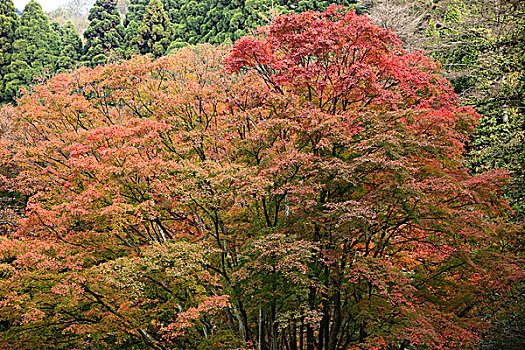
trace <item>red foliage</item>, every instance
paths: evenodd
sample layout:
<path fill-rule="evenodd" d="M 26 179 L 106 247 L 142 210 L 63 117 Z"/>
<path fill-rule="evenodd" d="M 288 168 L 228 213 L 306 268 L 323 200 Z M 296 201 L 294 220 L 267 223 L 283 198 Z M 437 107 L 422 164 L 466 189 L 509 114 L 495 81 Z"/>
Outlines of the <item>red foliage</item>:
<path fill-rule="evenodd" d="M 487 327 L 479 312 L 488 304 L 487 292 L 507 295 L 511 284 L 524 276 L 519 257 L 501 257 L 513 240 L 513 227 L 505 222 L 506 205 L 496 194 L 505 179 L 504 171 L 472 177 L 465 167 L 461 153 L 478 117 L 473 110 L 459 106 L 449 84 L 439 76 L 439 65 L 419 53 L 406 53 L 395 36 L 352 11 L 331 6 L 327 11 L 282 15 L 255 37 L 242 38 L 234 45 L 222 68 L 223 51 L 204 46 L 185 49 L 172 56 L 153 61 L 141 56 L 122 63 L 60 75 L 24 95 L 13 113 L 11 130 L 2 137 L 2 157 L 17 176 L 4 178 L 6 185 L 31 197 L 17 232 L 2 240 L 2 266 L 2 347 L 40 346 L 54 336 L 67 346 L 116 348 L 138 344 L 158 349 L 240 347 L 254 344 L 264 349 L 381 349 L 419 347 L 450 349 L 472 348 Z"/>

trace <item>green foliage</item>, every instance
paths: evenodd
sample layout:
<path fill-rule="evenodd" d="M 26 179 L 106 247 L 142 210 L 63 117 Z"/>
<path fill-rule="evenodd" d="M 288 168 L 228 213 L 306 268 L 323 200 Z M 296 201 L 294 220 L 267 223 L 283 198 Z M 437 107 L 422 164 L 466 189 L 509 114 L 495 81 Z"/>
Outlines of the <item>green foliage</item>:
<path fill-rule="evenodd" d="M 15 33 L 15 40 L 13 44 L 13 49 L 12 62 L 7 68 L 5 78 L 5 96 L 9 99 L 14 99 L 19 93 L 19 89 L 23 86 L 29 85 L 36 76 L 43 74 L 48 74 L 54 71 L 56 61 L 59 38 L 58 34 L 52 30 L 48 19 L 44 14 L 40 5 L 36 1 L 31 1 L 26 6 L 20 20 L 20 24 Z"/>
<path fill-rule="evenodd" d="M 7 71 L 7 68 L 11 62 L 12 49 L 12 45 L 15 39 L 15 32 L 18 25 L 18 18 L 12 0 L 1 0 L 0 3 L 0 103 L 9 99 L 9 97 L 5 95 L 5 75 Z"/>
<path fill-rule="evenodd" d="M 78 33 L 72 23 L 69 20 L 62 29 L 61 44 L 61 49 L 60 54 L 57 61 L 56 68 L 57 71 L 66 70 L 76 67 L 79 63 L 81 57 L 82 51 L 82 42 L 80 37 Z"/>
<path fill-rule="evenodd" d="M 130 24 L 132 21 L 139 22 L 141 21 L 145 13 L 146 8 L 149 2 L 148 0 L 131 0 L 128 7 L 123 24 L 126 29 Z"/>
<path fill-rule="evenodd" d="M 120 22 L 120 15 L 116 7 L 116 0 L 97 0 L 90 12 L 89 18 L 90 23 L 83 35 L 86 40 L 83 59 L 89 66 L 95 66 L 106 63 L 112 55 L 120 55 L 122 47 L 124 35 L 124 29 Z"/>
<path fill-rule="evenodd" d="M 50 28 L 53 34 L 52 39 L 50 43 L 50 50 L 56 54 L 61 52 L 62 47 L 63 41 L 62 43 L 62 38 L 64 34 L 64 31 L 59 22 L 53 21 L 54 22 L 50 22 Z"/>
<path fill-rule="evenodd" d="M 160 0 L 151 0 L 145 11 L 146 11 L 140 25 L 137 30 L 137 33 L 132 45 L 133 49 L 142 54 L 150 53 L 155 57 L 159 57 L 165 54 L 170 42 L 173 32 L 172 33 L 171 23 L 166 13 Z"/>
<path fill-rule="evenodd" d="M 525 40 L 525 2 L 513 0 L 498 1 L 496 7 L 493 2 L 477 0 L 455 0 L 438 7 L 428 33 L 435 42 L 435 54 L 443 63 L 447 74 L 462 98 L 463 103 L 474 106 L 481 115 L 475 135 L 468 148 L 468 162 L 473 174 L 493 169 L 506 169 L 511 175 L 512 181 L 500 192 L 509 202 L 513 210 L 513 220 L 519 224 L 520 238 L 512 243 L 511 249 L 519 254 L 524 252 L 525 234 L 525 148 Z M 523 286 L 521 283 L 513 292 L 513 297 L 504 306 L 497 309 L 487 306 L 483 313 L 496 315 L 494 323 L 480 345 L 482 349 L 519 349 L 524 347 L 525 337 L 523 330 L 523 320 L 525 313 L 523 301 Z"/>
<path fill-rule="evenodd" d="M 481 0 L 455 0 L 438 4 L 434 12 L 427 33 L 433 45 L 434 56 L 441 61 L 448 77 L 461 97 L 463 103 L 474 106 L 482 117 L 477 128 L 475 137 L 469 146 L 469 161 L 473 171 L 477 173 L 491 169 L 507 169 L 513 174 L 514 180 L 504 192 L 516 211 L 516 220 L 521 223 L 525 215 L 523 200 L 525 195 L 523 173 L 524 156 L 523 143 L 524 124 L 523 109 L 525 88 L 523 83 L 525 72 L 524 29 L 525 5 L 523 1 L 508 0 L 499 2 L 497 6 Z"/>
<path fill-rule="evenodd" d="M 354 5 L 356 1 L 349 0 L 337 1 L 325 1 L 303 0 L 299 1 L 271 0 L 246 0 L 226 1 L 222 0 L 210 2 L 192 0 L 176 1 L 167 0 L 164 7 L 169 9 L 168 14 L 175 27 L 174 41 L 193 44 L 205 42 L 218 43 L 233 42 L 245 35 L 249 34 L 259 26 L 268 24 L 274 17 L 282 13 L 299 12 L 310 10 L 325 10 L 331 2 L 343 5 Z"/>
<path fill-rule="evenodd" d="M 134 53 L 139 53 L 133 50 L 132 45 L 137 35 L 137 31 L 143 18 L 146 13 L 146 8 L 150 0 L 131 0 L 126 13 L 123 24 L 125 28 L 125 39 L 124 37 L 125 55 L 129 58 Z"/>
<path fill-rule="evenodd" d="M 523 305 L 525 305 L 525 282 L 522 280 L 512 285 L 511 290 L 515 297 L 513 300 L 508 300 L 503 306 L 498 308 L 492 307 L 488 307 L 486 311 L 487 317 L 491 317 L 495 319 L 487 335 L 483 338 L 478 347 L 479 350 L 522 350 L 525 346 L 525 311 Z M 500 295 L 491 296 L 496 302 L 500 301 Z"/>

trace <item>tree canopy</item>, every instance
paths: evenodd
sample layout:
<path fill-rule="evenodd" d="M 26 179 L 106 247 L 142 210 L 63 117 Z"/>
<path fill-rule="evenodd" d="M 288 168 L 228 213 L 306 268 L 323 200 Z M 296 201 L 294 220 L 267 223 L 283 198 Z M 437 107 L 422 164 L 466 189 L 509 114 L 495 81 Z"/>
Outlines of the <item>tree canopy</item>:
<path fill-rule="evenodd" d="M 18 25 L 18 18 L 12 0 L 5 0 L 0 2 L 0 78 L 0 102 L 10 98 L 5 95 L 5 76 L 7 73 L 7 68 L 11 62 L 11 58 L 13 51 L 12 46 L 15 39 L 15 32 Z"/>
<path fill-rule="evenodd" d="M 106 63 L 112 54 L 118 57 L 122 54 L 123 41 L 124 35 L 124 29 L 121 24 L 120 15 L 116 7 L 116 0 L 97 0 L 91 9 L 88 18 L 90 22 L 83 35 L 86 40 L 83 59 L 89 66 L 94 66 Z"/>
<path fill-rule="evenodd" d="M 4 95 L 6 99 L 12 100 L 19 95 L 19 89 L 24 86 L 26 87 L 36 78 L 40 75 L 53 72 L 55 67 L 59 38 L 58 34 L 51 29 L 48 18 L 44 14 L 40 5 L 34 1 L 30 1 L 25 7 L 21 17 L 19 25 L 15 32 L 15 39 L 13 43 L 13 51 L 10 64 L 6 69 L 6 73 L 4 77 Z"/>
<path fill-rule="evenodd" d="M 64 26 L 62 30 L 61 41 L 61 48 L 59 56 L 57 62 L 56 66 L 58 71 L 63 70 L 74 68 L 80 64 L 81 57 L 83 52 L 83 48 L 82 41 L 78 33 L 72 23 L 69 20 Z"/>
<path fill-rule="evenodd" d="M 310 10 L 325 10 L 331 2 L 343 5 L 355 5 L 356 1 L 349 0 L 337 1 L 310 1 L 305 0 L 297 1 L 277 0 L 273 1 L 263 0 L 244 0 L 226 1 L 222 0 L 210 2 L 197 1 L 193 0 L 175 1 L 167 0 L 165 4 L 171 21 L 175 25 L 174 46 L 177 42 L 194 44 L 207 42 L 217 44 L 228 42 L 232 43 L 243 36 L 248 34 L 259 26 L 268 24 L 276 15 L 293 11 L 300 12 Z"/>
<path fill-rule="evenodd" d="M 152 61 L 148 56 L 60 74 L 23 95 L 16 106 L 0 110 L 7 126 L 0 139 L 4 187 L 29 197 L 24 216 L 0 238 L 0 348 L 43 348 L 52 341 L 56 349 L 91 348 L 322 350 L 350 349 L 473 348 L 484 337 L 497 317 L 486 313 L 487 307 L 507 307 L 524 275 L 522 258 L 514 253 L 517 226 L 507 222 L 509 206 L 498 194 L 508 179 L 507 172 L 494 170 L 472 175 L 465 165 L 465 150 L 479 116 L 472 108 L 460 105 L 451 85 L 443 77 L 437 62 L 417 52 L 407 52 L 395 35 L 349 9 L 331 6 L 326 10 L 276 16 L 269 26 L 237 41 L 230 50 L 201 44 Z"/>
<path fill-rule="evenodd" d="M 173 34 L 171 23 L 160 0 L 151 0 L 145 10 L 145 13 L 140 24 L 137 29 L 135 37 L 132 42 L 132 48 L 138 52 L 136 53 L 145 54 L 150 53 L 155 57 L 163 56 L 170 45 Z"/>

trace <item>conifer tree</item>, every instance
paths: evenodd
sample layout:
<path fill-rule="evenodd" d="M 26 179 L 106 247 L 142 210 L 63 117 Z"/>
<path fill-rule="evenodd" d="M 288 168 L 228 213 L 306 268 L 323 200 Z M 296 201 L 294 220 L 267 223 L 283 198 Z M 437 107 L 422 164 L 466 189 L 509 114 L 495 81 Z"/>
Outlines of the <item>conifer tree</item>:
<path fill-rule="evenodd" d="M 130 23 L 134 21 L 139 22 L 141 21 L 149 2 L 148 0 L 131 0 L 128 7 L 123 24 L 126 28 L 128 27 Z"/>
<path fill-rule="evenodd" d="M 57 44 L 58 36 L 52 29 L 47 18 L 43 12 L 41 7 L 36 1 L 31 1 L 25 7 L 20 20 L 20 24 L 15 33 L 15 40 L 13 44 L 13 53 L 11 62 L 7 69 L 7 73 L 4 78 L 5 82 L 5 96 L 9 99 L 15 98 L 21 86 L 28 85 L 37 76 L 43 73 L 53 72 L 54 70 L 57 57 Z"/>
<path fill-rule="evenodd" d="M 148 4 L 148 0 L 131 0 L 126 13 L 125 18 L 123 24 L 125 28 L 125 41 L 124 39 L 125 53 L 126 57 L 130 57 L 134 53 L 139 53 L 133 50 L 132 45 L 137 35 L 137 31 L 144 16 L 146 12 L 146 8 Z"/>
<path fill-rule="evenodd" d="M 116 7 L 117 3 L 116 0 L 97 0 L 90 12 L 89 19 L 90 23 L 84 34 L 84 38 L 86 39 L 84 60 L 88 65 L 93 66 L 99 65 L 105 63 L 112 52 L 118 52 L 120 55 L 124 36 L 124 29 L 120 21 L 120 16 Z"/>
<path fill-rule="evenodd" d="M 61 70 L 65 70 L 73 68 L 77 65 L 81 57 L 82 51 L 82 42 L 80 37 L 74 26 L 71 21 L 68 21 L 62 29 L 62 48 L 59 57 L 57 61 L 57 71 Z"/>
<path fill-rule="evenodd" d="M 142 54 L 151 53 L 155 57 L 163 56 L 170 44 L 170 40 L 173 34 L 170 21 L 160 0 L 151 0 L 149 4 L 145 10 L 146 12 L 138 29 L 133 44 L 134 49 Z"/>
<path fill-rule="evenodd" d="M 6 96 L 4 96 L 5 84 L 4 78 L 5 76 L 7 67 L 11 63 L 12 46 L 15 36 L 15 32 L 18 25 L 18 18 L 12 0 L 0 0 L 0 102 L 3 102 Z"/>
<path fill-rule="evenodd" d="M 334 0 L 330 1 L 318 0 L 237 0 L 233 1 L 227 0 L 208 1 L 188 0 L 164 0 L 164 4 L 169 17 L 174 25 L 174 46 L 181 42 L 193 44 L 204 42 L 221 43 L 228 41 L 232 42 L 247 34 L 258 26 L 264 25 L 270 22 L 272 17 L 282 13 L 293 12 L 297 13 L 309 10 L 325 10 L 331 2 L 337 5 L 355 6 L 356 0 Z"/>
<path fill-rule="evenodd" d="M 62 26 L 56 21 L 50 22 L 50 27 L 51 33 L 49 39 L 49 46 L 51 51 L 55 55 L 57 60 L 62 48 L 62 38 L 64 34 L 64 30 Z M 56 71 L 56 59 L 53 68 L 53 72 Z"/>
<path fill-rule="evenodd" d="M 54 34 L 58 35 L 61 39 L 64 33 L 63 29 L 59 22 L 55 21 L 53 21 L 50 24 L 50 28 L 56 33 Z M 61 45 L 61 40 L 59 40 L 57 45 Z"/>

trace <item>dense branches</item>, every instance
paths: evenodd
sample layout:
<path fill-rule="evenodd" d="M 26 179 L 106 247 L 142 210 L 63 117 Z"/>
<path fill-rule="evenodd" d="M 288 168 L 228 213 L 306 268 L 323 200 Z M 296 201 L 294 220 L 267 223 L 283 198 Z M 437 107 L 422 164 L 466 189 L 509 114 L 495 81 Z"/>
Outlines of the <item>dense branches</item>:
<path fill-rule="evenodd" d="M 478 116 L 471 108 L 461 107 L 435 62 L 419 53 L 406 53 L 397 37 L 349 9 L 332 7 L 325 11 L 280 16 L 255 36 L 239 39 L 222 64 L 226 51 L 208 46 L 189 47 L 154 61 L 144 57 L 56 76 L 23 96 L 1 141 L 4 166 L 13 171 L 3 179 L 4 186 L 30 197 L 24 219 L 0 241 L 2 347 L 39 347 L 53 335 L 66 349 L 82 343 L 89 348 L 119 348 L 126 347 L 220 349 L 239 348 L 329 350 L 343 349 L 472 348 L 492 318 L 481 314 L 489 293 L 500 296 L 493 305 L 506 304 L 514 282 L 524 277 L 520 260 L 508 251 L 515 242 L 514 227 L 505 221 L 506 204 L 497 196 L 507 174 L 495 171 L 471 177 L 464 165 L 463 150 Z"/>

